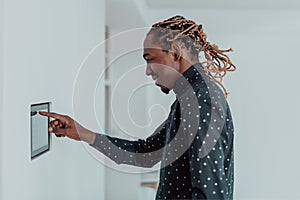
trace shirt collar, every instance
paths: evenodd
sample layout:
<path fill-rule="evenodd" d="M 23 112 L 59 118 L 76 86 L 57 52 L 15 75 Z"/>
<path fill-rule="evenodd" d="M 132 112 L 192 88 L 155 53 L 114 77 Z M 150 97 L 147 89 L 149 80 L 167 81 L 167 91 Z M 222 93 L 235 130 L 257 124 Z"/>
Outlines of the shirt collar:
<path fill-rule="evenodd" d="M 185 93 L 188 89 L 193 87 L 193 85 L 196 80 L 198 81 L 202 79 L 201 73 L 202 75 L 204 72 L 203 67 L 202 69 L 201 63 L 196 63 L 190 67 L 184 72 L 182 74 L 176 81 L 174 86 L 173 90 L 176 95 L 176 96 L 180 96 Z"/>

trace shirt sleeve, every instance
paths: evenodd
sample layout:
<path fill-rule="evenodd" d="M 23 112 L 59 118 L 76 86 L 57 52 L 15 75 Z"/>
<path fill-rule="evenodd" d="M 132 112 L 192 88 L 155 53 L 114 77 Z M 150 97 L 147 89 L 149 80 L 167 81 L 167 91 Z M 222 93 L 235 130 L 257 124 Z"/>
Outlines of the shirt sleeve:
<path fill-rule="evenodd" d="M 97 134 L 94 142 L 91 146 L 95 148 L 111 159 L 118 164 L 125 164 L 144 167 L 152 167 L 161 160 L 162 156 L 163 148 L 165 145 L 166 130 L 168 122 L 167 120 L 161 124 L 154 132 L 151 136 L 145 139 L 141 139 L 134 141 L 127 140 L 109 136 L 101 134 Z"/>

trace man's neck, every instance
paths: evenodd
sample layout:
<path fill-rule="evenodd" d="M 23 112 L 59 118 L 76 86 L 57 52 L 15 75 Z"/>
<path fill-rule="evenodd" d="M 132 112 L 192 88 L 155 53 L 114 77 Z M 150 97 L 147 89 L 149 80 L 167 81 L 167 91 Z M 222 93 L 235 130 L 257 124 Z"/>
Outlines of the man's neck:
<path fill-rule="evenodd" d="M 178 71 L 182 74 L 188 69 L 192 66 L 196 64 L 197 63 L 199 63 L 199 59 L 195 57 L 193 57 L 193 58 L 189 60 L 183 59 L 181 59 L 181 64 L 180 71 Z"/>

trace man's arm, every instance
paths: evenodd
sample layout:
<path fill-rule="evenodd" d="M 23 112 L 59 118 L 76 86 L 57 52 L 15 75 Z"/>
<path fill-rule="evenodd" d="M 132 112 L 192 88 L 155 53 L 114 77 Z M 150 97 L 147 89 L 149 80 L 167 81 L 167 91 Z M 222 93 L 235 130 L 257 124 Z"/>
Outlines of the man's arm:
<path fill-rule="evenodd" d="M 151 167 L 161 160 L 162 152 L 165 145 L 166 127 L 167 123 L 165 122 L 161 124 L 151 136 L 144 140 L 131 141 L 123 139 L 111 137 L 103 134 L 98 134 L 91 131 L 85 128 L 69 116 L 46 112 L 40 112 L 41 115 L 51 117 L 55 119 L 50 122 L 49 132 L 53 133 L 59 137 L 67 137 L 78 141 L 82 141 L 86 142 L 92 146 L 114 161 L 119 164 L 124 164 L 147 167 Z"/>
<path fill-rule="evenodd" d="M 95 148 L 114 161 L 118 164 L 125 164 L 144 167 L 152 167 L 161 160 L 163 151 L 165 145 L 166 127 L 166 122 L 161 124 L 151 136 L 143 140 L 141 139 L 134 141 L 127 140 L 109 136 L 101 134 L 97 134 L 94 143 L 90 145 Z"/>

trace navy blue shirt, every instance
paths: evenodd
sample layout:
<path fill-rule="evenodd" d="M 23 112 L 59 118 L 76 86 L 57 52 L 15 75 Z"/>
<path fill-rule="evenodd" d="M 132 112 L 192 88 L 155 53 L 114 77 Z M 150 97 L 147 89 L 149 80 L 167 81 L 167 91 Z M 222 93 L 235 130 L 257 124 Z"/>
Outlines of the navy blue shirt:
<path fill-rule="evenodd" d="M 200 63 L 192 66 L 181 75 L 177 80 L 173 89 L 176 95 L 176 99 L 172 105 L 168 118 L 157 128 L 151 136 L 143 140 L 131 141 L 100 134 L 97 134 L 94 144 L 91 145 L 119 164 L 125 164 L 146 167 L 153 167 L 156 163 L 161 162 L 160 178 L 156 199 L 233 199 L 234 168 L 233 139 L 234 128 L 232 118 L 228 104 L 221 89 L 206 75 Z"/>

